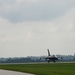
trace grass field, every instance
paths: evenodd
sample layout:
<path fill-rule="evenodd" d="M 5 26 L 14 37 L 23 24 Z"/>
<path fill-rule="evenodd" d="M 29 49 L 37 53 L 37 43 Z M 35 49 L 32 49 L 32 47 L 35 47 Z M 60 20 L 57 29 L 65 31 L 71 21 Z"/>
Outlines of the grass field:
<path fill-rule="evenodd" d="M 75 63 L 48 63 L 50 64 L 46 63 L 44 64 L 12 64 L 0 65 L 0 69 L 12 70 L 17 71 L 25 72 L 30 73 L 37 75 L 75 75 Z"/>

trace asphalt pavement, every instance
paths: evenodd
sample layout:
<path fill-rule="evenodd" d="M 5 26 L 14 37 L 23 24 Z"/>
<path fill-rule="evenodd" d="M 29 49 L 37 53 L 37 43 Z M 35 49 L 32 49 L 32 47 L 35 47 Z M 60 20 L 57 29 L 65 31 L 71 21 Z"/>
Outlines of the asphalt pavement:
<path fill-rule="evenodd" d="M 25 73 L 13 71 L 4 70 L 0 70 L 0 75 L 35 75 L 33 74 Z"/>

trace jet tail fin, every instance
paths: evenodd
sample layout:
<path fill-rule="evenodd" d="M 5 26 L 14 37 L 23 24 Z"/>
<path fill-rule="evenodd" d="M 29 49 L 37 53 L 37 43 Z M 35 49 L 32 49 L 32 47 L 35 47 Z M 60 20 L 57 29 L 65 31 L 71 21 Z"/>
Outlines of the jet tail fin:
<path fill-rule="evenodd" d="M 47 48 L 48 54 L 49 57 L 50 55 L 49 48 L 48 50 Z"/>

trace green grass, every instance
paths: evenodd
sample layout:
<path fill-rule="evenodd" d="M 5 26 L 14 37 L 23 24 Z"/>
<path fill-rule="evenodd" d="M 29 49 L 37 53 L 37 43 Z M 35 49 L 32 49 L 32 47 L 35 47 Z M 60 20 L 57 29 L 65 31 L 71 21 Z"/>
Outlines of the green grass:
<path fill-rule="evenodd" d="M 17 71 L 30 73 L 38 75 L 75 75 L 75 63 L 49 63 L 51 64 L 45 63 L 47 64 L 12 64 L 0 65 L 0 69 L 12 70 Z"/>

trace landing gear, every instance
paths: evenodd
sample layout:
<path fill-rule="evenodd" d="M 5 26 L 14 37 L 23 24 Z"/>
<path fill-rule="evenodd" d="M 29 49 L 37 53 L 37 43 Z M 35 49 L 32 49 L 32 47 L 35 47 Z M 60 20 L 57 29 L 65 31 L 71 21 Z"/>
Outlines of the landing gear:
<path fill-rule="evenodd" d="M 50 61 L 49 59 L 48 64 Z"/>
<path fill-rule="evenodd" d="M 54 59 L 54 64 L 56 62 Z"/>

